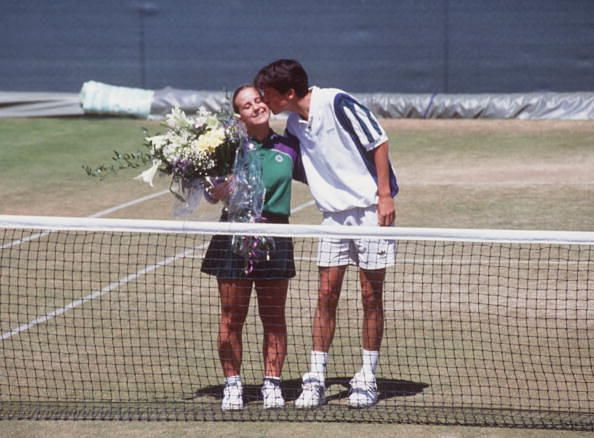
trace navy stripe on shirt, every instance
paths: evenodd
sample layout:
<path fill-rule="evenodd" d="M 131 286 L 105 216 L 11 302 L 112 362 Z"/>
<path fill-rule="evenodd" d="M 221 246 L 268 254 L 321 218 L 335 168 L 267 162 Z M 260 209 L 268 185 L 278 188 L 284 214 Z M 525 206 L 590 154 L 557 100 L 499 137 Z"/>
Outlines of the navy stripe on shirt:
<path fill-rule="evenodd" d="M 360 126 L 361 130 L 365 133 L 369 144 L 378 139 L 373 137 L 367 126 L 356 112 L 356 108 L 361 109 L 367 116 L 369 122 L 378 135 L 382 136 L 382 131 L 371 111 L 346 93 L 339 93 L 335 96 L 334 103 L 334 110 L 338 120 L 345 132 L 349 134 L 357 148 L 368 170 L 377 184 L 377 173 L 375 163 L 373 159 L 373 151 L 368 151 L 363 145 L 353 126 L 351 117 L 347 116 L 346 109 L 350 111 Z M 391 165 L 389 165 L 389 177 L 391 193 L 392 197 L 396 196 L 399 190 L 396 177 L 394 173 Z"/>
<path fill-rule="evenodd" d="M 357 101 L 350 95 L 343 93 L 339 93 L 335 96 L 334 103 L 335 112 L 338 116 L 339 110 L 343 117 L 347 118 L 352 121 L 352 117 L 354 117 L 360 128 L 367 138 L 367 143 L 373 143 L 376 139 L 384 133 L 369 109 Z M 365 114 L 367 121 L 375 131 L 375 137 L 370 131 L 367 124 L 362 118 L 357 110 L 358 109 Z M 347 108 L 353 116 L 349 118 L 346 113 Z M 352 133 L 355 133 L 354 128 Z"/>

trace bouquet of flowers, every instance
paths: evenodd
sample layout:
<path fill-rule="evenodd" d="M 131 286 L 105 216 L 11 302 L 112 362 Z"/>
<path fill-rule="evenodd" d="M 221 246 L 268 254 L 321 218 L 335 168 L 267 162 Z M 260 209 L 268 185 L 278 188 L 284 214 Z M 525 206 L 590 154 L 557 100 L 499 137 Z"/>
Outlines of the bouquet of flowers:
<path fill-rule="evenodd" d="M 212 113 L 202 108 L 193 116 L 188 115 L 178 108 L 174 108 L 166 117 L 164 124 L 168 129 L 164 134 L 145 137 L 145 145 L 148 149 L 148 156 L 152 166 L 143 172 L 136 178 L 152 186 L 154 177 L 158 173 L 163 173 L 171 176 L 170 191 L 182 202 L 188 204 L 197 204 L 203 191 L 213 184 L 216 179 L 223 178 L 232 173 L 236 150 L 245 136 L 242 125 L 231 115 L 223 113 Z"/>
<path fill-rule="evenodd" d="M 167 129 L 166 133 L 150 136 L 145 129 L 144 147 L 148 150 L 122 154 L 115 150 L 111 165 L 102 164 L 94 169 L 86 165 L 82 166 L 88 175 L 102 179 L 110 173 L 116 173 L 121 169 L 137 168 L 151 162 L 152 165 L 135 178 L 152 186 L 155 175 L 160 173 L 171 176 L 170 191 L 180 202 L 174 208 L 174 215 L 193 213 L 204 193 L 232 174 L 229 197 L 225 202 L 230 222 L 261 222 L 266 189 L 262 177 L 262 162 L 255 146 L 249 140 L 243 124 L 230 112 L 212 113 L 201 107 L 194 115 L 188 115 L 179 108 L 175 108 L 167 115 L 163 124 Z M 268 259 L 276 246 L 273 237 L 261 236 L 234 235 L 232 239 L 232 251 L 244 258 L 246 275 L 250 273 L 258 262 Z"/>
<path fill-rule="evenodd" d="M 103 164 L 95 168 L 86 165 L 82 166 L 88 175 L 102 179 L 111 173 L 116 173 L 121 169 L 136 168 L 151 162 L 151 166 L 135 178 L 152 186 L 154 178 L 157 173 L 171 176 L 169 188 L 171 192 L 182 204 L 174 209 L 174 214 L 182 214 L 191 213 L 197 206 L 204 192 L 232 173 L 237 149 L 241 143 L 247 139 L 244 126 L 229 111 L 211 112 L 202 107 L 193 115 L 189 115 L 179 108 L 175 108 L 167 115 L 163 124 L 167 129 L 166 133 L 150 136 L 145 129 L 144 145 L 147 150 L 130 153 L 122 153 L 115 151 L 110 165 Z"/>

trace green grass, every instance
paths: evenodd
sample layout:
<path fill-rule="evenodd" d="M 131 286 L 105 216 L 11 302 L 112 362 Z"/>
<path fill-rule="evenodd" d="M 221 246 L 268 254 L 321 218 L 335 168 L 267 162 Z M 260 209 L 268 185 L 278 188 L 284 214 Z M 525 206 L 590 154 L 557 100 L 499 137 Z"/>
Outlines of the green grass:
<path fill-rule="evenodd" d="M 142 148 L 143 126 L 158 129 L 157 123 L 128 119 L 17 119 L 13 120 L 0 120 L 0 165 L 2 172 L 0 179 L 0 196 L 3 200 L 1 213 L 47 215 L 81 215 L 90 214 L 104 206 L 128 200 L 151 191 L 131 179 L 138 173 L 131 170 L 107 178 L 103 181 L 87 176 L 82 168 L 83 164 L 93 167 L 110 162 L 114 149 L 122 151 L 134 151 Z M 106 203 L 101 201 L 102 197 L 109 199 Z"/>
<path fill-rule="evenodd" d="M 0 160 L 4 167 L 3 178 L 14 178 L 25 175 L 34 178 L 42 178 L 57 181 L 79 181 L 81 176 L 80 165 L 84 162 L 91 163 L 110 159 L 112 149 L 133 150 L 140 147 L 142 136 L 142 127 L 153 123 L 124 119 L 35 119 L 31 120 L 21 119 L 0 121 L 0 130 L 2 141 L 0 145 Z"/>
<path fill-rule="evenodd" d="M 581 122 L 558 122 L 440 121 L 384 121 L 391 140 L 391 155 L 399 178 L 401 192 L 397 199 L 398 221 L 399 226 L 594 230 L 594 176 L 594 124 Z M 85 175 L 82 164 L 95 167 L 102 163 L 109 163 L 114 149 L 125 153 L 142 149 L 143 127 L 153 133 L 162 129 L 157 122 L 130 119 L 98 118 L 94 119 L 0 119 L 0 196 L 3 200 L 0 212 L 10 214 L 59 215 L 85 215 L 167 188 L 167 181 L 161 179 L 153 189 L 132 179 L 142 170 L 129 169 L 101 180 Z M 121 217 L 168 218 L 171 200 L 163 199 L 115 214 Z M 293 216 L 294 223 L 317 223 L 320 217 L 313 206 Z M 294 205 L 306 202 L 310 197 L 308 188 L 296 182 L 294 190 Z M 217 215 L 210 211 L 208 217 L 213 218 Z"/>
<path fill-rule="evenodd" d="M 401 192 L 397 199 L 398 224 L 402 226 L 484 228 L 594 230 L 594 126 L 590 123 L 481 122 L 452 121 L 444 122 L 422 121 L 415 122 L 386 123 L 391 141 L 391 155 L 399 176 Z M 0 214 L 85 215 L 167 188 L 165 180 L 152 189 L 132 179 L 139 171 L 125 171 L 101 181 L 87 176 L 81 167 L 84 163 L 93 166 L 110 160 L 113 149 L 130 152 L 141 148 L 144 127 L 159 131 L 158 123 L 138 120 L 137 119 L 40 119 L 0 120 Z M 217 436 L 359 436 L 365 434 L 376 436 L 405 436 L 576 437 L 582 434 L 572 432 L 389 425 L 254 423 L 197 423 L 39 422 L 3 422 L 0 426 L 0 434 L 10 436 L 108 436 L 194 436 L 202 434 Z M 116 217 L 170 218 L 171 196 L 164 197 L 115 213 Z M 294 215 L 293 223 L 319 223 L 319 216 L 314 206 Z M 295 184 L 294 205 L 309 200 L 308 188 Z M 246 354 L 259 361 L 259 340 L 253 339 Z M 298 376 L 304 366 L 287 365 L 286 373 L 292 377 Z M 204 206 L 213 219 L 219 207 Z M 391 336 L 398 336 L 398 331 L 393 329 Z M 355 325 L 345 330 L 358 330 Z M 255 318 L 253 310 L 248 318 Z"/>
<path fill-rule="evenodd" d="M 400 176 L 401 192 L 397 199 L 398 225 L 405 226 L 470 228 L 553 229 L 594 231 L 594 165 L 594 124 L 588 123 L 504 122 L 488 121 L 425 121 L 396 123 L 390 131 L 392 156 Z"/>

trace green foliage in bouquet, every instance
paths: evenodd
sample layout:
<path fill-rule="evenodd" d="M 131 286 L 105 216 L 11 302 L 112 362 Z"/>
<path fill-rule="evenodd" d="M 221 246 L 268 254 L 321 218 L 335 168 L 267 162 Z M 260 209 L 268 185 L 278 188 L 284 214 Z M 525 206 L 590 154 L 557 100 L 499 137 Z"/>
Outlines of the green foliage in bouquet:
<path fill-rule="evenodd" d="M 244 134 L 243 127 L 231 113 L 227 111 L 212 113 L 201 107 L 195 115 L 188 115 L 179 108 L 175 108 L 167 115 L 163 124 L 167 129 L 165 133 L 150 136 L 145 129 L 144 145 L 147 150 L 124 154 L 114 151 L 111 164 L 96 167 L 82 166 L 88 175 L 103 178 L 110 173 L 115 173 L 122 169 L 137 168 L 151 162 L 152 166 L 136 178 L 151 185 L 156 174 L 163 173 L 172 177 L 171 183 L 182 188 L 194 183 L 198 180 L 211 177 L 225 176 L 231 173 L 237 148 Z"/>
<path fill-rule="evenodd" d="M 116 150 L 113 151 L 112 162 L 109 164 L 102 164 L 94 168 L 87 165 L 82 165 L 82 167 L 88 176 L 97 177 L 102 180 L 110 174 L 117 174 L 119 170 L 128 169 L 136 169 L 151 162 L 151 157 L 148 151 L 140 150 L 134 152 L 124 153 L 123 154 Z M 148 136 L 148 133 L 145 129 L 145 132 Z"/>

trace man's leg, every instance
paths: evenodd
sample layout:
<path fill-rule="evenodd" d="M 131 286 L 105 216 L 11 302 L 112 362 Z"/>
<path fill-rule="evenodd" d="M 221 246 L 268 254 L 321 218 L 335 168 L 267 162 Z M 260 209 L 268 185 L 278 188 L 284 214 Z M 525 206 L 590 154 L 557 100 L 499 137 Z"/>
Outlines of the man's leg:
<path fill-rule="evenodd" d="M 310 372 L 303 375 L 303 391 L 296 401 L 296 408 L 315 408 L 325 403 L 325 375 L 328 352 L 334 336 L 336 324 L 336 312 L 343 279 L 346 269 L 346 265 L 336 267 L 319 267 L 319 289 L 317 306 L 312 329 L 312 347 L 310 367 Z"/>
<path fill-rule="evenodd" d="M 384 321 L 383 306 L 383 286 L 385 275 L 385 269 L 373 270 L 367 270 L 361 269 L 359 273 L 362 293 L 363 311 L 362 339 L 363 355 L 363 365 L 361 369 L 353 378 L 350 383 L 351 388 L 349 398 L 349 406 L 356 408 L 364 408 L 374 405 L 378 399 L 375 373 L 379 357 L 379 352 L 383 336 Z"/>
<path fill-rule="evenodd" d="M 380 349 L 383 336 L 384 324 L 383 297 L 383 288 L 385 276 L 385 269 L 371 270 L 367 270 L 361 269 L 359 273 L 362 293 L 363 313 L 362 342 L 363 349 L 370 351 L 379 351 Z"/>
<path fill-rule="evenodd" d="M 319 290 L 317 306 L 313 324 L 313 329 L 312 333 L 313 341 L 313 351 L 324 352 L 328 352 L 334 336 L 336 324 L 336 311 L 346 268 L 346 266 L 339 266 L 335 267 L 319 267 Z"/>

